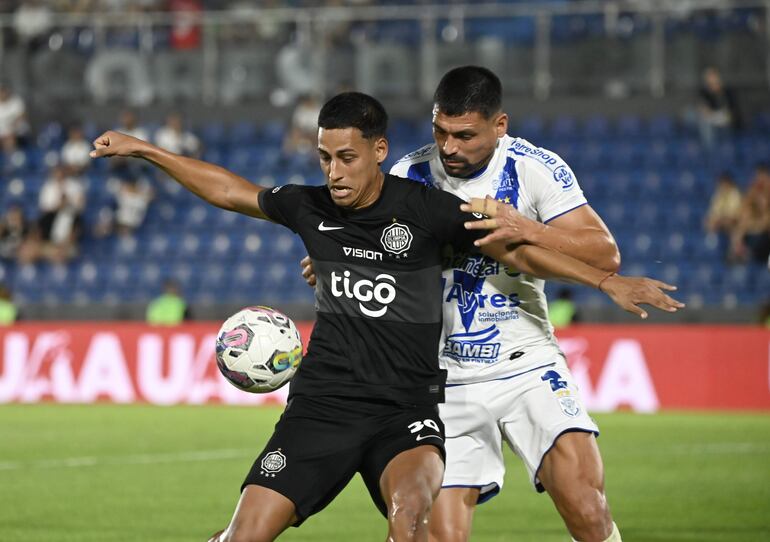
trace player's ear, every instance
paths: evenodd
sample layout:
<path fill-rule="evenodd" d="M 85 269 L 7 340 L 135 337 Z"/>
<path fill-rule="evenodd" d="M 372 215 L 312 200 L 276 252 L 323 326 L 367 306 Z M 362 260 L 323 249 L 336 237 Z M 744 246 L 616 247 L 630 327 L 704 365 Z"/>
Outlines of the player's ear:
<path fill-rule="evenodd" d="M 376 140 L 375 145 L 375 153 L 378 165 L 382 164 L 385 160 L 388 154 L 388 142 L 385 137 L 381 137 Z"/>
<path fill-rule="evenodd" d="M 498 138 L 505 136 L 507 134 L 508 126 L 508 117 L 506 113 L 500 112 L 495 120 L 495 126 Z"/>

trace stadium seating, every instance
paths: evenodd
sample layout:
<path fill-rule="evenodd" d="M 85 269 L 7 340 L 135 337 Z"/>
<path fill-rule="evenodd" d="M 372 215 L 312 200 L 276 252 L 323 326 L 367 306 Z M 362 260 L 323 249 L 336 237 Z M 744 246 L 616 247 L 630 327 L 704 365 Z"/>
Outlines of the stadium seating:
<path fill-rule="evenodd" d="M 584 119 L 562 116 L 548 122 L 538 117 L 520 118 L 511 131 L 535 142 L 554 141 L 553 147 L 573 167 L 587 197 L 615 235 L 623 254 L 623 273 L 649 275 L 679 284 L 681 297 L 694 303 L 729 306 L 759 303 L 757 292 L 770 292 L 770 273 L 761 265 L 729 266 L 724 263 L 726 239 L 703 234 L 702 222 L 717 173 L 724 169 L 732 170 L 744 186 L 755 162 L 770 158 L 770 143 L 759 135 L 770 133 L 770 114 L 757 115 L 746 132 L 721 145 L 717 156 L 704 150 L 691 133 L 670 116 L 609 118 L 599 115 Z M 96 161 L 85 177 L 89 202 L 85 215 L 86 229 L 77 258 L 65 265 L 0 263 L 0 280 L 9 283 L 19 303 L 108 303 L 145 302 L 158 293 L 165 278 L 177 279 L 190 301 L 201 303 L 232 302 L 312 302 L 312 293 L 299 275 L 298 261 L 305 253 L 299 238 L 283 228 L 210 207 L 157 173 L 149 173 L 157 192 L 145 222 L 133 236 L 96 239 L 91 232 L 100 209 L 111 204 L 105 161 Z M 286 127 L 273 123 L 258 127 L 241 121 L 231 126 L 210 122 L 197 130 L 206 148 L 204 157 L 269 186 L 287 183 L 318 184 L 322 181 L 313 158 L 283 157 L 279 145 Z M 13 203 L 21 203 L 29 218 L 36 219 L 36 200 L 48 168 L 63 140 L 63 127 L 50 122 L 41 128 L 31 147 L 23 150 L 24 160 L 2 156 L 3 181 L 0 185 L 0 210 Z M 392 151 L 386 169 L 401 155 L 430 141 L 430 125 L 395 119 L 392 125 Z M 574 288 L 575 299 L 590 306 L 609 302 L 605 297 L 586 288 Z"/>

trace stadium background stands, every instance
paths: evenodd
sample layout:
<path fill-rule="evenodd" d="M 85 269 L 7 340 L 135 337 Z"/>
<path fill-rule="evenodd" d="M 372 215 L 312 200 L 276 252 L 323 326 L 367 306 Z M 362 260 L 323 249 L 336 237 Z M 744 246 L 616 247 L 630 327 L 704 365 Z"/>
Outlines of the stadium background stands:
<path fill-rule="evenodd" d="M 767 14 L 765 4 L 710 2 L 711 9 L 681 9 L 681 2 L 657 3 L 661 10 L 651 10 L 648 3 L 498 2 L 494 18 L 484 6 L 461 5 L 392 7 L 402 2 L 387 1 L 375 7 L 301 9 L 307 2 L 287 2 L 298 9 L 237 12 L 224 1 L 202 6 L 218 8 L 201 21 L 198 38 L 188 49 L 173 46 L 174 13 L 135 13 L 129 22 L 117 23 L 104 13 L 106 27 L 87 22 L 77 12 L 50 29 L 47 45 L 33 51 L 9 40 L 13 20 L 4 16 L 3 79 L 25 98 L 34 131 L 17 155 L 0 157 L 0 211 L 17 202 L 24 206 L 28 219 L 37 217 L 37 195 L 64 142 L 68 123 L 81 122 L 89 140 L 114 125 L 120 109 L 131 104 L 152 133 L 170 109 L 179 109 L 202 142 L 203 157 L 263 185 L 319 184 L 323 181 L 314 158 L 287 156 L 282 150 L 294 97 L 310 87 L 328 94 L 351 85 L 382 96 L 392 115 L 388 169 L 398 157 L 431 141 L 429 96 L 437 77 L 454 64 L 481 63 L 501 73 L 507 93 L 504 107 L 511 113 L 510 133 L 557 152 L 570 164 L 590 202 L 616 236 L 623 258 L 623 274 L 652 276 L 676 284 L 690 309 L 665 319 L 693 321 L 750 321 L 770 293 L 770 273 L 766 264 L 727 264 L 725 238 L 704 233 L 703 220 L 719 172 L 730 171 L 744 190 L 757 163 L 770 161 L 770 107 Z M 96 160 L 84 175 L 87 193 L 84 233 L 77 256 L 66 264 L 0 262 L 0 282 L 8 283 L 26 315 L 40 319 L 94 318 L 141 318 L 143 308 L 169 277 L 178 281 L 197 318 L 219 318 L 245 303 L 273 304 L 306 319 L 312 314 L 312 293 L 299 274 L 298 260 L 306 253 L 298 238 L 285 229 L 213 208 L 151 170 L 145 172 L 157 191 L 145 222 L 132 236 L 98 238 L 91 233 L 101 210 L 112 202 L 106 181 L 109 163 Z M 685 111 L 695 103 L 701 69 L 716 64 L 742 100 L 744 128 L 728 135 L 712 150 L 704 147 Z M 577 287 L 573 296 L 587 320 L 625 320 L 602 293 Z M 309 62 L 307 82 L 287 80 L 281 72 L 282 52 L 297 48 L 302 54 L 285 62 Z M 277 28 L 258 37 L 253 30 L 270 19 Z M 53 73 L 62 75 L 61 84 L 40 84 Z M 246 19 L 252 31 L 238 32 Z"/>

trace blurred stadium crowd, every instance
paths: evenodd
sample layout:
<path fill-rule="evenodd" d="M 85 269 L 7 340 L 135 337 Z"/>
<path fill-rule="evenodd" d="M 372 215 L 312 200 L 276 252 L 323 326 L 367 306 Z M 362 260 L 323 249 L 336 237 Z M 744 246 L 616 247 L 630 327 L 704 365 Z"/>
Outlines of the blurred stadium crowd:
<path fill-rule="evenodd" d="M 34 99 L 6 77 L 0 92 L 0 280 L 9 286 L 18 305 L 77 306 L 146 303 L 159 292 L 164 280 L 175 279 L 190 302 L 200 305 L 252 302 L 312 304 L 312 294 L 300 277 L 298 262 L 305 252 L 298 238 L 271 225 L 214 209 L 137 161 L 90 161 L 90 141 L 106 128 L 116 129 L 154 142 L 168 149 L 216 163 L 263 185 L 323 183 L 314 150 L 315 117 L 325 94 L 289 93 L 292 112 L 284 121 L 188 119 L 166 107 L 162 116 L 125 109 L 113 119 L 78 118 L 66 113 L 41 117 L 34 110 Z M 770 109 L 743 107 L 729 80 L 724 84 L 718 71 L 704 69 L 699 90 L 692 92 L 689 114 L 641 112 L 514 116 L 509 132 L 560 154 L 573 169 L 589 201 L 615 234 L 623 257 L 623 273 L 653 276 L 680 286 L 680 297 L 692 307 L 758 307 L 770 293 L 770 168 Z M 190 12 L 251 7 L 374 4 L 368 1 L 251 2 L 182 0 L 1 2 L 0 10 L 13 16 L 13 31 L 2 34 L 7 50 L 48 50 L 63 43 L 76 48 L 89 43 L 87 27 L 58 28 L 52 14 L 57 11 L 89 12 L 93 10 Z M 747 8 L 680 18 L 678 24 L 705 33 L 756 31 L 763 12 Z M 391 150 L 387 167 L 400 157 L 432 140 L 429 118 L 395 117 L 390 128 Z M 520 26 L 499 26 L 487 19 L 484 26 L 467 25 L 464 32 L 515 40 L 534 38 Z M 172 48 L 201 47 L 200 33 L 179 32 L 171 25 L 160 42 Z M 579 306 L 604 306 L 608 301 L 601 293 L 578 287 L 572 295 Z M 581 25 L 565 24 L 563 38 L 576 39 L 590 32 L 594 19 L 583 16 Z M 108 40 L 108 47 L 131 47 L 136 37 L 128 27 Z M 384 22 L 378 32 L 406 32 Z"/>

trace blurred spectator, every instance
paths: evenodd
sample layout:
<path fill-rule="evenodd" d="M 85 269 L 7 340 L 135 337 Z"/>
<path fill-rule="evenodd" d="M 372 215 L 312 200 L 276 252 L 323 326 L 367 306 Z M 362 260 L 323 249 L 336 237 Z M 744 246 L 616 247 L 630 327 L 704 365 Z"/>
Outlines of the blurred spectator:
<path fill-rule="evenodd" d="M 64 167 L 58 166 L 51 170 L 51 175 L 41 189 L 39 197 L 39 208 L 41 215 L 34 235 L 30 237 L 30 242 L 23 245 L 19 258 L 25 262 L 33 262 L 41 258 L 57 263 L 65 262 L 76 254 L 77 242 L 81 228 L 81 215 L 85 205 L 85 192 L 81 183 L 75 178 L 67 175 Z"/>
<path fill-rule="evenodd" d="M 761 164 L 756 167 L 754 178 L 743 200 L 739 219 L 733 231 L 731 250 L 732 261 L 742 263 L 750 260 L 761 263 L 767 263 L 770 253 L 770 165 Z"/>
<path fill-rule="evenodd" d="M 567 327 L 571 324 L 579 321 L 579 316 L 576 305 L 572 299 L 572 292 L 567 288 L 562 288 L 559 291 L 556 299 L 549 303 L 548 312 L 549 310 L 549 318 L 553 326 L 558 329 Z"/>
<path fill-rule="evenodd" d="M 7 260 L 11 261 L 16 260 L 19 255 L 20 250 L 29 232 L 29 226 L 24 215 L 23 208 L 19 205 L 11 205 L 0 220 L 0 260 Z"/>
<path fill-rule="evenodd" d="M 710 233 L 728 233 L 732 232 L 738 221 L 741 209 L 742 197 L 740 190 L 731 175 L 725 172 L 720 175 L 717 182 L 717 186 L 711 198 L 705 222 L 705 228 Z"/>
<path fill-rule="evenodd" d="M 89 155 L 92 146 L 85 138 L 83 130 L 80 126 L 71 126 L 68 132 L 68 137 L 61 150 L 61 162 L 66 167 L 69 174 L 76 176 L 82 175 L 91 163 L 91 159 Z"/>
<path fill-rule="evenodd" d="M 770 301 L 766 301 L 760 309 L 760 314 L 759 319 L 760 325 L 770 329 Z"/>
<path fill-rule="evenodd" d="M 167 116 L 164 126 L 158 129 L 155 135 L 155 143 L 160 147 L 171 152 L 187 156 L 198 157 L 200 153 L 200 144 L 198 138 L 191 132 L 183 129 L 182 117 L 177 113 L 172 113 Z"/>
<path fill-rule="evenodd" d="M 149 134 L 147 130 L 139 124 L 136 116 L 134 112 L 130 110 L 125 110 L 120 114 L 119 124 L 115 129 L 116 131 L 135 137 L 144 141 L 149 141 Z"/>
<path fill-rule="evenodd" d="M 203 6 L 200 0 L 169 0 L 168 8 L 172 13 L 172 25 L 170 39 L 172 48 L 178 50 L 196 49 L 200 46 L 201 36 L 200 17 L 202 13 Z"/>
<path fill-rule="evenodd" d="M 318 115 L 320 111 L 320 104 L 317 98 L 311 95 L 307 95 L 300 98 L 292 114 L 291 126 L 283 145 L 284 153 L 287 157 L 296 154 L 305 155 L 314 154 L 317 147 L 318 135 Z"/>
<path fill-rule="evenodd" d="M 4 84 L 0 84 L 0 142 L 2 149 L 5 153 L 12 153 L 18 146 L 21 140 L 27 135 L 29 128 L 26 117 L 26 107 L 24 101 L 17 95 L 12 93 L 10 89 Z"/>
<path fill-rule="evenodd" d="M 132 177 L 128 177 L 122 181 L 118 190 L 116 197 L 116 204 L 115 221 L 117 233 L 121 235 L 127 235 L 132 233 L 142 225 L 146 216 L 148 207 L 154 196 L 153 190 L 145 180 L 138 180 Z"/>
<path fill-rule="evenodd" d="M 702 85 L 700 91 L 700 100 L 698 112 L 699 127 L 701 142 L 706 148 L 713 148 L 717 141 L 723 138 L 730 130 L 739 128 L 741 120 L 737 102 L 733 91 L 724 85 L 719 71 L 713 67 L 707 67 L 702 74 Z"/>
<path fill-rule="evenodd" d="M 130 168 L 126 162 L 121 166 L 114 168 L 107 182 L 110 190 L 114 196 L 114 203 L 112 207 L 101 210 L 95 233 L 99 237 L 104 237 L 114 232 L 120 235 L 130 235 L 143 224 L 149 205 L 154 197 L 154 192 L 149 182 L 143 177 L 137 177 L 134 169 Z"/>
<path fill-rule="evenodd" d="M 189 319 L 190 315 L 186 302 L 181 295 L 178 284 L 172 280 L 167 280 L 164 284 L 163 289 L 163 293 L 152 301 L 147 308 L 146 317 L 147 322 L 152 325 L 164 325 L 171 326 L 181 324 L 184 320 Z"/>
<path fill-rule="evenodd" d="M 24 0 L 20 5 L 15 12 L 13 18 L 14 29 L 19 40 L 24 49 L 28 51 L 35 51 L 47 45 L 49 34 L 53 26 L 53 13 L 45 1 L 41 0 Z"/>
<path fill-rule="evenodd" d="M 118 125 L 114 130 L 145 141 L 151 141 L 149 131 L 138 123 L 136 115 L 132 110 L 126 109 L 121 112 Z M 131 170 L 134 177 L 138 178 L 145 175 L 145 172 L 149 171 L 150 167 L 142 161 L 125 158 L 117 158 L 116 160 L 112 160 L 109 165 L 111 170 L 116 170 L 127 167 Z"/>
<path fill-rule="evenodd" d="M 14 324 L 18 317 L 18 310 L 12 299 L 10 291 L 5 284 L 0 284 L 0 326 L 8 326 Z"/>
<path fill-rule="evenodd" d="M 275 71 L 281 87 L 292 97 L 305 95 L 314 92 L 323 85 L 320 69 L 321 64 L 317 47 L 306 39 L 288 43 L 279 50 L 275 58 Z"/>

